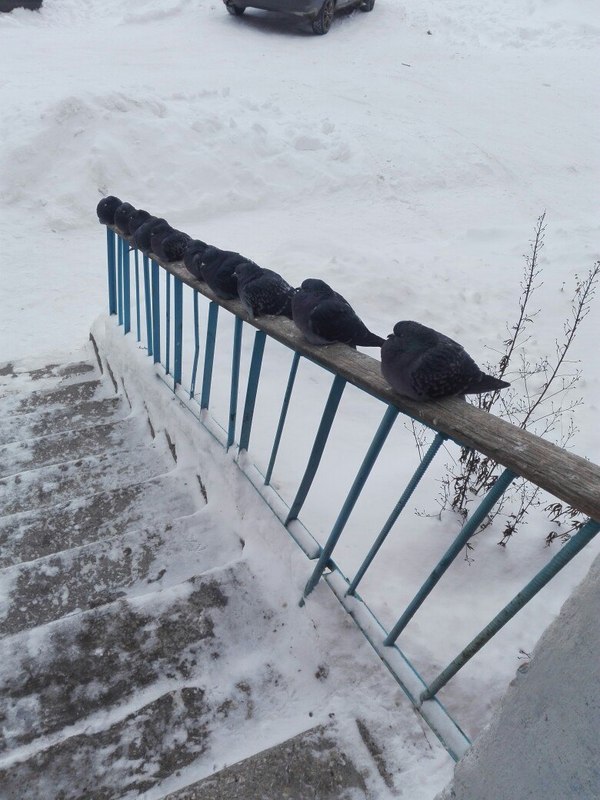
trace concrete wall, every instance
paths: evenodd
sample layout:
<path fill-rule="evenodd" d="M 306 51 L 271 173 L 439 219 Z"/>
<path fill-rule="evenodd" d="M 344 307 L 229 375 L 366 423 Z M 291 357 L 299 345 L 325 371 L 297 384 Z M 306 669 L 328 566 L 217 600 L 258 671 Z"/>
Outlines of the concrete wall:
<path fill-rule="evenodd" d="M 559 616 L 540 639 L 529 666 L 517 673 L 490 725 L 475 742 L 472 748 L 456 766 L 453 783 L 435 800 L 600 800 L 600 558 L 598 556 L 586 578 L 564 605 Z"/>

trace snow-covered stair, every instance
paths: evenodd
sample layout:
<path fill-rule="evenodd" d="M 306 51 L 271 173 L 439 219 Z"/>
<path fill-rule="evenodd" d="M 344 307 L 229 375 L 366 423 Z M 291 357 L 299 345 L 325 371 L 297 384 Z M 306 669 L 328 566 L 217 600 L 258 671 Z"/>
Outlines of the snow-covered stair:
<path fill-rule="evenodd" d="M 154 425 L 143 398 L 131 401 L 124 384 L 90 352 L 90 361 L 36 367 L 8 364 L 0 368 L 0 793 L 1 800 L 107 800 L 143 796 L 151 798 L 242 798 L 346 800 L 372 796 L 336 733 L 332 712 L 324 723 L 307 710 L 327 697 L 326 669 L 311 679 L 321 694 L 302 699 L 278 666 L 278 656 L 299 647 L 285 641 L 288 612 L 263 587 L 243 555 L 244 541 L 232 530 L 224 530 L 197 466 L 179 463 L 173 439 Z M 303 729 L 295 736 L 288 735 L 296 721 L 268 734 L 266 749 L 256 731 L 285 716 L 288 701 L 295 715 L 302 707 Z M 226 768 L 213 754 L 232 753 Z M 257 709 L 265 695 L 273 707 Z"/>

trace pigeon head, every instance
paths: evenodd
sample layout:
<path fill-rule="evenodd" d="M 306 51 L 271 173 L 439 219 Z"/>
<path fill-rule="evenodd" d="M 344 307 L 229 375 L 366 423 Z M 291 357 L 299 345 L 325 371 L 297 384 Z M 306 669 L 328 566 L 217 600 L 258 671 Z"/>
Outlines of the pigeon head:
<path fill-rule="evenodd" d="M 149 212 L 142 209 L 138 209 L 131 213 L 130 214 L 128 220 L 128 233 L 132 236 L 139 227 L 144 223 L 149 220 L 151 216 Z"/>
<path fill-rule="evenodd" d="M 129 202 L 124 202 L 116 208 L 114 216 L 114 224 L 122 235 L 129 236 L 129 218 L 137 211 Z"/>
<path fill-rule="evenodd" d="M 394 325 L 393 334 L 397 343 L 402 345 L 405 350 L 409 351 L 422 349 L 437 344 L 438 340 L 438 336 L 434 330 L 414 321 L 400 321 Z"/>
<path fill-rule="evenodd" d="M 97 215 L 100 222 L 104 224 L 114 224 L 114 217 L 116 209 L 123 203 L 117 196 L 108 196 L 101 199 L 97 206 Z"/>
<path fill-rule="evenodd" d="M 216 247 L 209 244 L 206 248 L 202 257 L 202 262 L 206 264 L 210 264 L 214 261 L 221 257 L 223 251 Z"/>
<path fill-rule="evenodd" d="M 193 267 L 196 260 L 200 258 L 200 264 L 205 251 L 208 246 L 206 243 L 200 240 L 190 240 L 187 245 L 183 255 L 184 264 L 189 269 Z"/>
<path fill-rule="evenodd" d="M 315 295 L 325 297 L 333 295 L 334 293 L 330 286 L 320 279 L 314 279 L 310 278 L 304 280 L 301 285 L 300 289 Z"/>

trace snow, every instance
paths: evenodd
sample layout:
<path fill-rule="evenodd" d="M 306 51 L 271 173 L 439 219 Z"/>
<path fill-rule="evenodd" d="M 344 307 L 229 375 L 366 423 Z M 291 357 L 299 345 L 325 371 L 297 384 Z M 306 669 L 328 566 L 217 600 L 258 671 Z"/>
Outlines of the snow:
<path fill-rule="evenodd" d="M 240 19 L 230 17 L 219 1 L 138 0 L 133 9 L 116 0 L 45 0 L 41 14 L 21 11 L 0 15 L 1 65 L 0 237 L 2 256 L 0 361 L 81 347 L 95 318 L 106 309 L 105 238 L 93 211 L 102 194 L 112 193 L 164 216 L 194 236 L 249 255 L 296 285 L 305 277 L 323 277 L 352 302 L 369 327 L 384 336 L 399 318 L 414 318 L 461 341 L 478 362 L 492 360 L 516 312 L 523 261 L 537 216 L 546 209 L 548 226 L 531 356 L 551 355 L 565 319 L 576 274 L 583 275 L 600 256 L 598 96 L 600 9 L 592 0 L 504 0 L 494 3 L 454 0 L 441 4 L 378 2 L 372 14 L 339 15 L 327 37 L 315 37 L 298 20 L 250 11 Z M 497 547 L 498 527 L 477 538 L 473 564 L 458 560 L 399 642 L 426 678 L 432 678 L 558 549 L 543 546 L 549 524 L 535 513 L 506 549 Z M 596 543 L 579 557 L 452 682 L 442 697 L 459 722 L 473 735 L 481 730 L 519 663 L 519 649 L 529 652 L 598 551 Z M 404 525 L 386 544 L 360 590 L 385 625 L 393 624 L 459 528 L 457 519 L 413 517 L 414 508 L 435 513 L 438 485 L 431 481 L 418 488 L 403 516 Z M 375 400 L 347 387 L 314 490 L 301 518 L 321 542 L 331 527 L 384 409 Z M 335 553 L 345 573 L 352 575 L 418 463 L 411 436 L 398 422 Z M 331 380 L 317 368 L 303 361 L 273 482 L 288 503 L 303 470 Z M 600 362 L 595 354 L 600 321 L 596 302 L 574 346 L 583 371 L 574 452 L 600 461 Z M 254 457 L 264 469 L 289 366 L 289 353 L 268 342 L 253 435 Z M 417 777 L 410 798 L 429 797 L 448 778 L 448 770 L 427 782 L 430 755 L 417 747 L 411 757 Z M 213 391 L 215 414 L 225 421 L 229 379 L 220 373 Z M 230 332 L 225 312 L 216 363 L 230 358 Z M 252 336 L 244 333 L 243 388 Z M 325 601 L 321 587 L 306 607 Z M 392 724 L 389 709 L 381 712 L 382 724 Z M 301 561 L 302 580 L 311 566 Z"/>

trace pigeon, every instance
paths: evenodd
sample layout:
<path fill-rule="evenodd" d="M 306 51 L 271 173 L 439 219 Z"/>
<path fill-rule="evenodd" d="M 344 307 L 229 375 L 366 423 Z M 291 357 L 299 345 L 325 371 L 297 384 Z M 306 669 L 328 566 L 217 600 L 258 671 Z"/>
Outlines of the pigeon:
<path fill-rule="evenodd" d="M 292 318 L 292 298 L 296 290 L 286 282 L 281 275 L 269 269 L 265 269 L 250 261 L 245 261 L 236 266 L 234 273 L 237 279 L 237 288 L 240 299 L 251 317 L 257 317 L 263 315 L 280 315 Z"/>
<path fill-rule="evenodd" d="M 248 260 L 237 252 L 221 250 L 213 246 L 208 246 L 204 253 L 200 267 L 203 278 L 208 285 L 217 296 L 222 299 L 238 298 L 237 279 L 234 272 L 237 265 Z"/>
<path fill-rule="evenodd" d="M 201 270 L 202 258 L 208 245 L 200 240 L 190 240 L 187 244 L 186 248 L 183 254 L 183 261 L 188 271 L 198 280 L 203 280 L 203 278 Z"/>
<path fill-rule="evenodd" d="M 132 214 L 136 212 L 136 210 L 130 203 L 124 202 L 116 208 L 114 216 L 114 224 L 120 235 L 129 237 L 129 220 Z"/>
<path fill-rule="evenodd" d="M 353 346 L 381 347 L 384 339 L 369 331 L 346 300 L 323 281 L 318 279 L 305 279 L 292 298 L 292 307 L 293 321 L 311 344 L 322 345 L 340 342 Z"/>
<path fill-rule="evenodd" d="M 123 203 L 118 197 L 112 196 L 108 196 L 101 199 L 97 206 L 96 212 L 99 220 L 102 224 L 109 225 L 113 225 L 114 223 L 115 210 Z"/>
<path fill-rule="evenodd" d="M 189 235 L 179 230 L 171 230 L 168 234 L 161 238 L 158 243 L 158 248 L 155 252 L 162 261 L 169 263 L 181 260 L 190 239 Z"/>
<path fill-rule="evenodd" d="M 394 326 L 393 333 L 389 335 L 381 350 L 381 370 L 383 375 L 396 392 L 416 400 L 427 400 L 456 395 L 478 394 L 508 387 L 509 383 L 482 372 L 460 344 L 433 329 L 414 321 L 400 321 Z"/>
<path fill-rule="evenodd" d="M 133 236 L 133 240 L 135 247 L 147 254 L 151 251 L 151 235 L 154 228 L 164 223 L 166 224 L 166 220 L 162 218 L 151 217 L 136 230 Z"/>
<path fill-rule="evenodd" d="M 129 220 L 128 227 L 129 235 L 133 236 L 135 232 L 144 222 L 148 221 L 151 217 L 150 213 L 140 208 L 130 215 Z"/>
<path fill-rule="evenodd" d="M 167 221 L 153 225 L 150 238 L 150 251 L 160 258 L 160 246 L 162 241 L 166 236 L 171 234 L 174 230 Z"/>

